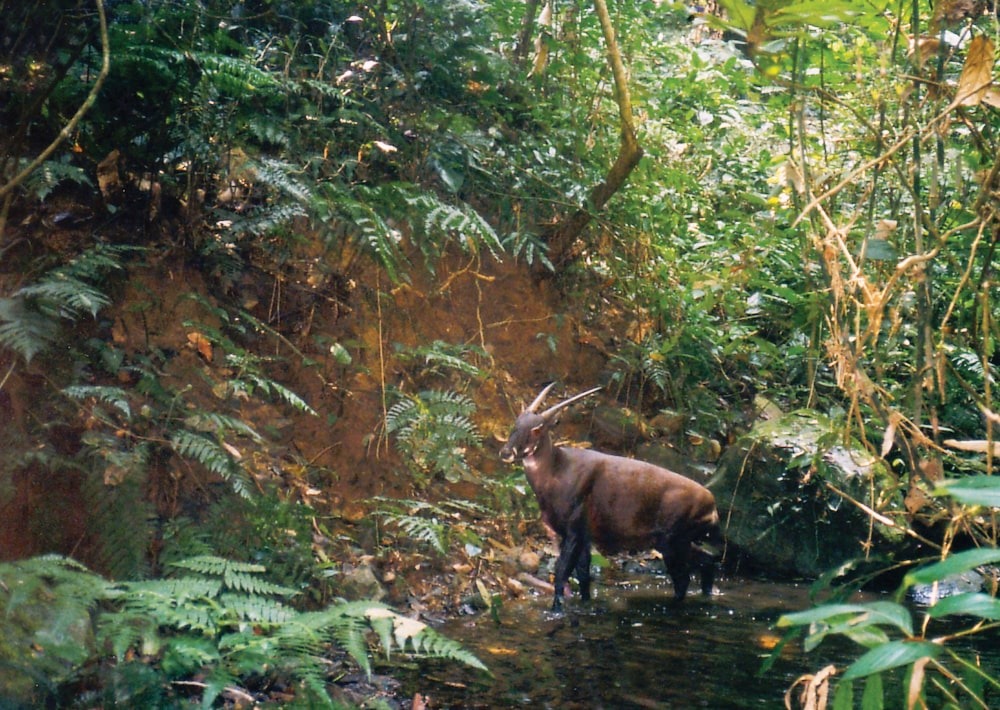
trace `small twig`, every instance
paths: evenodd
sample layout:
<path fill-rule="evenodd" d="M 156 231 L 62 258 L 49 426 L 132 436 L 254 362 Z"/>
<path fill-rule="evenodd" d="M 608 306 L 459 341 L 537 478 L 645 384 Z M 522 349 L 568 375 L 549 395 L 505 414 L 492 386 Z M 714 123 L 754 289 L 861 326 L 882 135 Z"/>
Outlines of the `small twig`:
<path fill-rule="evenodd" d="M 883 525 L 900 530 L 905 534 L 918 540 L 938 550 L 942 549 L 941 545 L 932 541 L 916 532 L 909 527 L 900 525 L 890 518 L 876 511 L 872 508 L 854 498 L 827 481 L 824 481 L 824 485 L 830 490 L 848 501 L 857 507 Z"/>
<path fill-rule="evenodd" d="M 46 160 L 47 160 L 63 141 L 69 138 L 79 122 L 95 102 L 98 94 L 109 72 L 110 66 L 110 48 L 108 32 L 103 0 L 95 0 L 99 18 L 101 43 L 102 47 L 102 62 L 101 69 L 87 97 L 70 120 L 60 131 L 54 140 L 30 163 L 7 183 L 0 188 L 0 198 L 4 197 L 10 193 Z"/>

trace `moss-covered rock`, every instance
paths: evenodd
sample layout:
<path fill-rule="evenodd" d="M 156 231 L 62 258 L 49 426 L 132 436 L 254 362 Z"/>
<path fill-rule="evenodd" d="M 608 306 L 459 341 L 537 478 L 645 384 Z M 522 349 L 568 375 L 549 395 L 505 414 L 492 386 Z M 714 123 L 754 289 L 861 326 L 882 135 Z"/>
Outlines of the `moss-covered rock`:
<path fill-rule="evenodd" d="M 72 677 L 80 666 L 96 653 L 92 615 L 97 603 L 106 593 L 107 582 L 69 559 L 49 556 L 0 565 L 0 703 L 1 707 L 40 706 L 51 703 L 59 684 Z"/>
<path fill-rule="evenodd" d="M 770 575 L 814 577 L 843 562 L 869 554 L 892 555 L 902 541 L 901 530 L 876 522 L 852 500 L 890 517 L 903 509 L 902 496 L 898 482 L 882 461 L 872 455 L 858 441 L 844 438 L 842 428 L 820 413 L 801 411 L 759 422 L 747 436 L 726 451 L 709 486 L 717 498 L 727 538 L 754 567 Z"/>

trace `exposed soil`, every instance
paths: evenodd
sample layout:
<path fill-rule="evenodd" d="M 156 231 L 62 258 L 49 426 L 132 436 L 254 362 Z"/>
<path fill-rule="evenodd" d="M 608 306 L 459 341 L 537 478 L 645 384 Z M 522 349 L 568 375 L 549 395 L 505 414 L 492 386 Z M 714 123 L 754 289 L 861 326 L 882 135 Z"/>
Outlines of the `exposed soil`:
<path fill-rule="evenodd" d="M 586 299 L 566 299 L 550 275 L 539 277 L 524 264 L 459 253 L 445 257 L 433 272 L 414 267 L 408 283 L 393 284 L 379 268 L 342 253 L 334 265 L 305 235 L 300 250 L 276 274 L 269 264 L 235 282 L 212 278 L 177 256 L 190 251 L 156 248 L 131 261 L 111 304 L 95 321 L 77 324 L 79 339 L 99 338 L 126 353 L 117 381 L 95 376 L 92 383 L 134 386 L 128 363 L 153 351 L 168 353 L 160 377 L 175 388 L 189 387 L 187 400 L 207 409 L 237 408 L 232 412 L 271 437 L 267 444 L 240 452 L 262 488 L 278 485 L 285 497 L 309 502 L 332 533 L 335 526 L 362 546 L 327 551 L 332 559 L 363 553 L 396 602 L 418 598 L 431 587 L 424 578 L 437 571 L 459 576 L 449 594 L 434 596 L 447 606 L 472 590 L 472 560 L 433 560 L 413 565 L 405 545 L 375 548 L 368 526 L 372 496 L 478 499 L 483 491 L 478 481 L 434 481 L 419 491 L 384 434 L 385 392 L 389 385 L 410 393 L 433 387 L 460 389 L 475 401 L 483 448 L 468 452 L 469 464 L 483 480 L 510 473 L 495 455 L 515 416 L 546 382 L 558 380 L 570 393 L 602 381 L 615 329 L 622 333 L 629 324 L 612 325 L 609 307 L 594 289 L 564 288 L 586 294 Z M 0 501 L 0 559 L 11 559 L 52 551 L 75 556 L 101 569 L 90 553 L 91 533 L 78 473 L 29 465 L 6 472 L 9 482 Z M 95 424 L 81 406 L 78 421 L 48 425 L 43 395 L 71 381 L 57 355 L 22 364 L 0 354 L 6 379 L 0 393 L 6 445 L 23 446 L 42 426 L 49 444 L 72 456 L 81 453 L 81 436 Z M 215 384 L 233 367 L 199 335 L 195 323 L 223 326 L 212 307 L 243 308 L 275 331 L 269 334 L 248 328 L 243 347 L 276 359 L 268 374 L 301 396 L 318 414 L 313 416 L 256 398 L 222 403 Z M 186 511 L 205 498 L 204 479 L 168 455 L 151 461 L 147 488 L 158 513 L 165 519 Z M 473 382 L 426 373 L 419 362 L 401 360 L 399 352 L 436 341 L 478 346 L 487 354 L 475 363 L 487 374 Z M 59 228 L 43 216 L 25 220 L 8 241 L 41 257 L 71 253 L 89 240 L 90 229 Z M 489 521 L 484 531 L 496 544 L 495 550 L 518 556 L 519 531 L 502 529 L 505 521 Z M 22 276 L 10 272 L 0 275 L 4 294 L 14 292 Z M 347 364 L 330 347 L 341 345 L 351 356 Z M 587 320 L 602 322 L 603 331 L 586 324 Z M 83 209 L 68 203 L 62 213 Z"/>

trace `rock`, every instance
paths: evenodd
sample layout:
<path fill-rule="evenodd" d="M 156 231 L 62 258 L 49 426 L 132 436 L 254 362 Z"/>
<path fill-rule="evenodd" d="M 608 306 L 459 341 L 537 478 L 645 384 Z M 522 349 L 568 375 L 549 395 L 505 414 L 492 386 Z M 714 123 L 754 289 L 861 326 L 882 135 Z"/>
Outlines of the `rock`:
<path fill-rule="evenodd" d="M 619 451 L 631 449 L 635 444 L 643 438 L 645 423 L 640 415 L 627 408 L 599 405 L 594 408 L 593 415 L 593 427 L 591 438 L 597 448 L 604 450 Z"/>
<path fill-rule="evenodd" d="M 679 451 L 664 440 L 655 440 L 648 442 L 644 442 L 637 447 L 635 457 L 637 459 L 651 463 L 681 474 L 704 485 L 714 471 L 714 467 L 706 466 L 693 461 L 690 455 Z"/>
<path fill-rule="evenodd" d="M 936 584 L 917 584 L 910 589 L 909 596 L 914 603 L 924 606 L 929 606 L 944 598 L 964 593 L 983 591 L 986 579 L 984 575 L 974 570 L 950 576 L 940 581 Z"/>
<path fill-rule="evenodd" d="M 340 589 L 342 596 L 349 600 L 355 600 L 364 599 L 377 601 L 383 599 L 387 593 L 369 565 L 364 564 L 345 570 L 340 580 Z"/>
<path fill-rule="evenodd" d="M 540 557 L 535 551 L 524 549 L 518 557 L 518 565 L 521 571 L 527 572 L 533 574 L 537 572 L 540 566 Z"/>
<path fill-rule="evenodd" d="M 831 486 L 883 514 L 904 511 L 900 485 L 885 465 L 854 440 L 844 446 L 840 428 L 822 414 L 805 410 L 759 421 L 750 433 L 723 454 L 716 473 L 708 485 L 716 497 L 728 542 L 754 566 L 771 575 L 814 578 L 839 564 L 864 555 L 871 518 L 851 502 L 832 490 Z M 903 542 L 903 532 L 877 523 L 872 530 L 871 553 L 891 555 Z M 871 500 L 872 489 L 882 497 L 876 501 Z"/>
<path fill-rule="evenodd" d="M 683 430 L 687 422 L 687 418 L 684 414 L 668 410 L 662 410 L 650 419 L 649 426 L 661 436 L 674 436 L 680 434 Z"/>

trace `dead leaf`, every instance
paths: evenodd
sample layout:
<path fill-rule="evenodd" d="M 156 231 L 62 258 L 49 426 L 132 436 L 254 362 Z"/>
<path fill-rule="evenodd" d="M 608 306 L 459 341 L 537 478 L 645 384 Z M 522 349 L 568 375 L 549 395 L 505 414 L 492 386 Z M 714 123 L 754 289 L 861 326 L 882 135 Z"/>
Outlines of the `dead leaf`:
<path fill-rule="evenodd" d="M 883 440 L 880 455 L 884 459 L 888 454 L 894 444 L 894 439 L 896 428 L 896 422 L 891 419 L 887 426 L 883 436 Z"/>
<path fill-rule="evenodd" d="M 539 33 L 535 40 L 535 56 L 529 76 L 541 76 L 544 72 L 547 65 L 548 51 L 548 44 L 551 37 L 552 17 L 553 11 L 551 1 L 545 3 L 538 19 L 537 24 L 539 28 Z"/>
<path fill-rule="evenodd" d="M 192 332 L 187 335 L 188 344 L 195 348 L 199 355 L 207 362 L 211 362 L 213 358 L 213 350 L 211 342 L 202 334 L 198 332 Z"/>
<path fill-rule="evenodd" d="M 943 465 L 940 459 L 924 459 L 919 462 L 918 466 L 925 481 L 934 482 L 942 480 L 944 476 Z"/>
<path fill-rule="evenodd" d="M 913 664 L 910 679 L 908 691 L 907 706 L 908 710 L 911 710 L 920 706 L 920 699 L 924 678 L 926 665 L 931 659 L 927 657 L 918 660 Z"/>
<path fill-rule="evenodd" d="M 120 192 L 122 186 L 119 171 L 119 166 L 120 152 L 116 149 L 110 152 L 97 166 L 98 185 L 101 193 L 106 199 Z"/>
<path fill-rule="evenodd" d="M 966 61 L 960 76 L 954 104 L 964 106 L 976 106 L 982 103 L 983 97 L 992 82 L 992 72 L 995 61 L 995 46 L 992 39 L 984 35 L 978 35 L 971 41 Z"/>
<path fill-rule="evenodd" d="M 1000 90 L 992 86 L 991 85 L 984 93 L 982 97 L 982 102 L 995 108 L 1000 108 Z"/>
<path fill-rule="evenodd" d="M 916 485 L 911 485 L 904 499 L 904 506 L 910 515 L 915 515 L 927 505 L 930 499 L 926 493 Z"/>
<path fill-rule="evenodd" d="M 223 447 L 235 460 L 240 461 L 243 457 L 239 450 L 230 444 L 226 442 L 222 442 L 221 444 Z"/>
<path fill-rule="evenodd" d="M 785 695 L 785 706 L 790 710 L 792 709 L 793 690 L 802 685 L 798 698 L 799 707 L 805 710 L 826 710 L 828 703 L 830 678 L 838 672 L 836 666 L 831 664 L 822 669 L 814 675 L 809 674 L 799 677 Z"/>
<path fill-rule="evenodd" d="M 952 439 L 948 439 L 943 441 L 944 446 L 958 450 L 977 453 L 986 453 L 992 449 L 992 456 L 1000 456 L 1000 442 L 991 442 L 984 440 L 965 440 L 961 441 Z"/>

